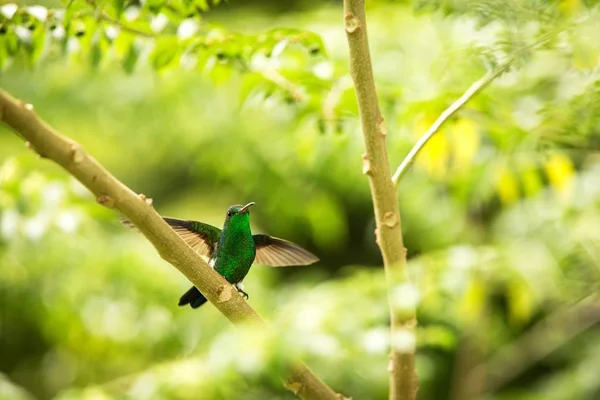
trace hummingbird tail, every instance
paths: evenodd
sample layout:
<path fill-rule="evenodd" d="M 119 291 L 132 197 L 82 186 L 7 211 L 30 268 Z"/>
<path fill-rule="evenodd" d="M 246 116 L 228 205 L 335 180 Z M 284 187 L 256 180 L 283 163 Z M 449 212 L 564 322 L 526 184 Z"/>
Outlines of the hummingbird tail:
<path fill-rule="evenodd" d="M 197 308 L 207 302 L 207 300 L 200 292 L 196 287 L 192 287 L 184 294 L 181 297 L 178 304 L 180 306 L 184 306 L 188 304 L 193 308 Z"/>

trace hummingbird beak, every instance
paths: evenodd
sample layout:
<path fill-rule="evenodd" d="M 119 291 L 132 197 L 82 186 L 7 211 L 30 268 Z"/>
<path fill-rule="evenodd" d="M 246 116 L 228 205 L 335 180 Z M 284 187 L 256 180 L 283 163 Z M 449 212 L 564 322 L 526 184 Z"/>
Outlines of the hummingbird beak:
<path fill-rule="evenodd" d="M 250 207 L 256 204 L 254 203 L 256 202 L 250 202 L 241 208 L 238 212 L 238 214 L 242 214 L 247 213 Z"/>

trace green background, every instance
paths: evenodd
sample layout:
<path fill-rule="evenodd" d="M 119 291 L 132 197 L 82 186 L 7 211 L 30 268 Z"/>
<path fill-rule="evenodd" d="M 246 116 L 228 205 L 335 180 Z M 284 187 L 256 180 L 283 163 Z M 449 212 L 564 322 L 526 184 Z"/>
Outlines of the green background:
<path fill-rule="evenodd" d="M 244 283 L 252 305 L 275 328 L 277 338 L 264 343 L 250 330 L 235 330 L 210 304 L 198 310 L 177 307 L 177 300 L 190 283 L 159 257 L 143 237 L 120 226 L 116 214 L 95 204 L 94 198 L 57 166 L 36 156 L 9 129 L 0 128 L 0 373 L 0 398 L 231 399 L 293 398 L 278 381 L 283 358 L 296 353 L 333 388 L 355 399 L 387 398 L 388 309 L 381 258 L 374 240 L 374 221 L 368 182 L 361 172 L 362 137 L 349 72 L 341 2 L 229 2 L 202 12 L 202 47 L 185 47 L 190 43 L 165 35 L 156 42 L 124 33 L 113 44 L 92 34 L 105 25 L 84 18 L 69 51 L 47 36 L 9 58 L 6 51 L 14 26 L 0 40 L 1 88 L 33 105 L 39 116 L 65 135 L 76 140 L 123 183 L 153 199 L 153 206 L 163 215 L 203 221 L 221 227 L 228 205 L 256 201 L 251 217 L 253 230 L 292 240 L 318 255 L 322 261 L 312 266 L 278 269 L 255 265 Z M 395 306 L 417 301 L 419 321 L 417 363 L 421 399 L 493 398 L 502 399 L 592 399 L 600 397 L 598 305 L 600 214 L 598 141 L 600 133 L 600 9 L 590 1 L 545 2 L 367 1 L 370 43 L 378 92 L 388 132 L 387 141 L 392 172 L 434 119 L 470 85 L 517 50 L 516 63 L 458 113 L 427 146 L 400 184 L 398 195 L 415 299 L 391 295 Z M 546 36 L 547 42 L 519 51 Z M 148 23 L 134 26 L 150 32 Z M 534 328 L 548 317 L 545 328 Z"/>

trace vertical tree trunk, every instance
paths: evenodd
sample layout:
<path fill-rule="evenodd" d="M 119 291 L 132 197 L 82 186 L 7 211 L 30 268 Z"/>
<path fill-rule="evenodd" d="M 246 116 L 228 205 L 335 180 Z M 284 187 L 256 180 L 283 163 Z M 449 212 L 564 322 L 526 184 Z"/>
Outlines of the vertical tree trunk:
<path fill-rule="evenodd" d="M 410 303 L 400 309 L 394 306 L 394 297 L 413 296 L 406 269 L 406 253 L 403 243 L 401 228 L 401 221 L 396 194 L 388 162 L 386 143 L 386 128 L 379 108 L 373 75 L 368 42 L 364 0 L 344 0 L 344 25 L 350 49 L 350 71 L 355 86 L 365 146 L 363 157 L 363 173 L 368 176 L 373 202 L 376 225 L 376 239 L 382 254 L 388 285 L 388 300 L 390 304 L 391 330 L 391 345 L 389 369 L 390 375 L 390 399 L 415 399 L 417 390 L 417 379 L 414 366 L 414 357 L 416 341 L 416 326 L 415 305 Z"/>

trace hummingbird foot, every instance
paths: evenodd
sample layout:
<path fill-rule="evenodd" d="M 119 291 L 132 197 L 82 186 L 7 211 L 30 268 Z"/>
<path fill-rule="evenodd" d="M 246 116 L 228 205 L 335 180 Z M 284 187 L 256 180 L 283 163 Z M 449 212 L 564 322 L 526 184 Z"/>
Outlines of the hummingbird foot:
<path fill-rule="evenodd" d="M 243 289 L 244 287 L 242 283 L 241 282 L 237 282 L 239 283 L 234 284 L 234 286 L 238 292 L 242 294 L 242 295 L 245 299 L 249 299 L 249 295 Z"/>

